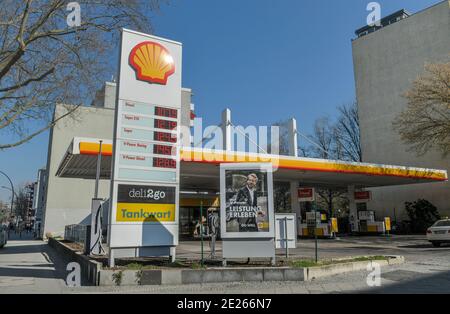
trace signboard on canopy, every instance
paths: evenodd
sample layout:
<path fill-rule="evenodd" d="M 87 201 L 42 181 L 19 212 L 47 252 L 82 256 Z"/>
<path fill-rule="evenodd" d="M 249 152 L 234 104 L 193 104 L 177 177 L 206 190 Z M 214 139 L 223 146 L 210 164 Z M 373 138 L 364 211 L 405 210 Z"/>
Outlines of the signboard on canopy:
<path fill-rule="evenodd" d="M 298 201 L 301 202 L 311 202 L 315 201 L 315 190 L 314 188 L 302 187 L 303 188 L 298 188 Z"/>
<path fill-rule="evenodd" d="M 354 196 L 355 202 L 366 202 L 371 200 L 371 192 L 369 191 L 356 191 L 355 193 L 354 191 Z"/>

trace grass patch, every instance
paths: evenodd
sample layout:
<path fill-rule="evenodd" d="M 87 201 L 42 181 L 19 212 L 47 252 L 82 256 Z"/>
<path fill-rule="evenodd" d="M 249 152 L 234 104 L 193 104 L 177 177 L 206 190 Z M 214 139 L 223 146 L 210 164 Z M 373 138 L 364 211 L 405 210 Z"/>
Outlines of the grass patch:
<path fill-rule="evenodd" d="M 358 257 L 351 260 L 352 261 L 365 261 L 382 260 L 388 260 L 389 258 L 385 256 L 370 256 L 368 257 Z"/>
<path fill-rule="evenodd" d="M 335 260 L 319 260 L 317 263 L 313 260 L 306 260 L 308 259 L 300 260 L 295 260 L 289 261 L 289 266 L 296 268 L 303 268 L 310 267 L 323 266 L 337 264 L 347 263 L 351 262 L 355 262 L 383 260 L 388 260 L 389 258 L 385 256 L 366 256 L 364 257 L 357 257 L 349 259 Z"/>
<path fill-rule="evenodd" d="M 201 263 L 194 262 L 191 264 L 191 268 L 194 269 L 205 269 L 206 267 L 205 265 L 201 265 Z"/>
<path fill-rule="evenodd" d="M 176 262 L 158 265 L 147 264 L 136 262 L 130 263 L 120 267 L 121 268 L 128 270 L 144 270 L 159 269 L 167 267 L 180 268 L 187 268 L 190 266 L 178 261 L 174 261 Z"/>
<path fill-rule="evenodd" d="M 141 270 L 144 266 L 144 265 L 137 263 L 130 263 L 125 266 L 127 270 Z"/>
<path fill-rule="evenodd" d="M 139 263 L 131 263 L 124 266 L 123 267 L 124 269 L 129 270 L 144 270 L 153 269 L 157 269 L 162 268 L 154 265 L 146 265 Z"/>
<path fill-rule="evenodd" d="M 187 267 L 187 265 L 181 262 L 176 260 L 176 261 L 169 264 L 168 266 L 170 267 L 183 268 Z"/>
<path fill-rule="evenodd" d="M 289 261 L 289 266 L 297 268 L 302 268 L 318 266 L 320 265 L 320 260 L 317 264 L 315 261 L 311 260 L 292 260 L 294 261 Z"/>

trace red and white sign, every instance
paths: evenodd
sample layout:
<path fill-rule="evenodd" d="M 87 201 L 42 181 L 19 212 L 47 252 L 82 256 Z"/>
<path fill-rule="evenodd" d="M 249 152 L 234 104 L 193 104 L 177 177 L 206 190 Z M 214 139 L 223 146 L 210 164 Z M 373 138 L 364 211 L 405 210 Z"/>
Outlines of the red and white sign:
<path fill-rule="evenodd" d="M 356 202 L 363 202 L 371 200 L 371 192 L 369 191 L 358 191 L 354 192 L 354 198 Z"/>
<path fill-rule="evenodd" d="M 311 202 L 315 200 L 315 192 L 314 188 L 298 188 L 298 201 L 301 202 Z"/>

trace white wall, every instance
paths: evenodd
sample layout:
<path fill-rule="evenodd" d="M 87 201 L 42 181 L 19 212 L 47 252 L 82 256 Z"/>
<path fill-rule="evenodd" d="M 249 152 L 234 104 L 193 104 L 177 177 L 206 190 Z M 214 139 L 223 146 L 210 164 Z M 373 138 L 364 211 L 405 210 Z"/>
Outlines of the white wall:
<path fill-rule="evenodd" d="M 448 0 L 416 14 L 408 18 L 353 41 L 353 55 L 357 97 L 361 130 L 361 137 L 363 156 L 363 161 L 376 163 L 422 167 L 426 168 L 443 169 L 450 172 L 450 157 L 444 158 L 437 152 L 429 152 L 425 155 L 418 157 L 415 153 L 408 151 L 408 147 L 402 143 L 398 134 L 392 129 L 392 122 L 396 115 L 406 108 L 407 102 L 401 95 L 411 87 L 412 81 L 424 71 L 425 62 L 436 62 L 445 60 L 450 55 L 450 12 Z M 425 198 L 437 206 L 442 215 L 450 215 L 450 182 L 437 183 L 373 189 L 373 199 L 370 203 L 371 208 L 377 210 L 380 214 L 393 216 L 393 208 L 396 207 L 397 217 L 406 218 L 404 212 L 404 201 L 414 201 L 420 198 Z"/>
<path fill-rule="evenodd" d="M 114 109 L 89 107 L 81 107 L 74 118 L 69 117 L 64 119 L 53 128 L 50 134 L 48 162 L 47 166 L 48 172 L 47 194 L 46 199 L 44 226 L 44 235 L 49 232 L 55 235 L 63 235 L 65 225 L 72 224 L 77 224 L 86 222 L 89 224 L 88 218 L 90 217 L 91 198 L 94 196 L 95 180 L 89 179 L 83 179 L 65 178 L 57 177 L 56 173 L 64 155 L 74 137 L 92 137 L 112 140 L 113 135 L 114 117 Z M 109 197 L 109 180 L 101 180 L 99 186 L 99 197 L 104 198 Z M 66 110 L 63 106 L 58 105 L 55 112 L 56 116 L 60 116 Z"/>

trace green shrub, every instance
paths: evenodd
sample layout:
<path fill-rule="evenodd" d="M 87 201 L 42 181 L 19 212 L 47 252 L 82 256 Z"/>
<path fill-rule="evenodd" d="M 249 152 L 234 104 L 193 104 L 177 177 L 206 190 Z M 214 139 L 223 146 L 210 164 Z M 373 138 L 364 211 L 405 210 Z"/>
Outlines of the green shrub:
<path fill-rule="evenodd" d="M 112 278 L 116 285 L 119 286 L 121 285 L 123 277 L 123 271 L 117 271 L 119 272 L 115 272 L 112 274 Z"/>
<path fill-rule="evenodd" d="M 410 202 L 405 202 L 405 208 L 409 218 L 410 222 L 411 231 L 415 233 L 422 233 L 426 232 L 427 228 L 431 226 L 434 222 L 440 219 L 440 216 L 437 209 L 433 204 L 428 201 L 424 199 L 420 199 L 412 203 Z"/>

